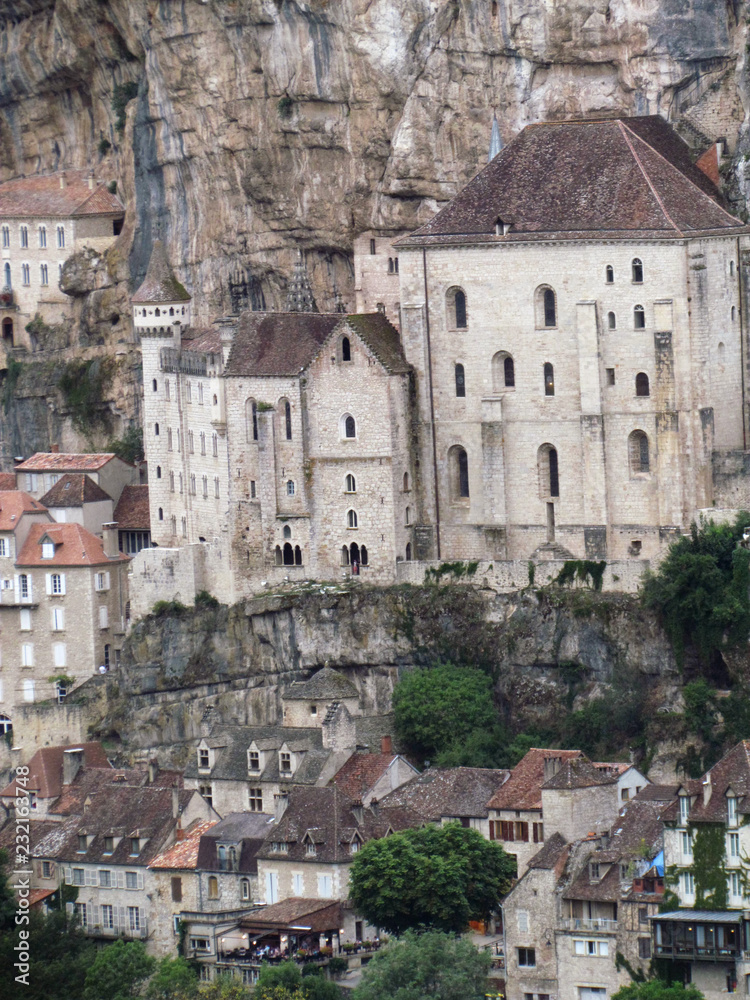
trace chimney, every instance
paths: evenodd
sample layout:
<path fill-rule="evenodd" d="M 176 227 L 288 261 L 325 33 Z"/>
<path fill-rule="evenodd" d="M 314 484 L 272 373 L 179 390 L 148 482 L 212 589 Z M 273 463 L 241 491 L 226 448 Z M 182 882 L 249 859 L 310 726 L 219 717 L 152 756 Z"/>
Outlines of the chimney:
<path fill-rule="evenodd" d="M 180 814 L 179 792 L 179 788 L 173 786 L 172 791 L 172 814 L 174 819 L 178 818 Z"/>
<path fill-rule="evenodd" d="M 157 761 L 153 759 L 149 761 L 148 768 L 148 783 L 152 785 L 155 781 L 159 770 Z"/>
<path fill-rule="evenodd" d="M 80 748 L 63 751 L 63 785 L 68 785 L 72 783 L 84 763 L 84 750 Z"/>
<path fill-rule="evenodd" d="M 95 186 L 94 172 L 93 169 L 89 171 L 87 178 L 88 186 L 90 190 L 93 190 Z"/>
<path fill-rule="evenodd" d="M 353 814 L 358 825 L 362 825 L 364 820 L 364 813 L 363 806 L 361 800 L 356 800 L 353 804 L 351 810 Z"/>
<path fill-rule="evenodd" d="M 50 453 L 55 454 L 59 454 L 59 443 L 55 443 L 50 445 Z"/>
<path fill-rule="evenodd" d="M 560 769 L 562 762 L 560 757 L 544 757 L 544 780 L 545 782 L 555 776 Z"/>
<path fill-rule="evenodd" d="M 61 171 L 59 178 L 60 189 L 65 189 L 66 185 L 66 175 L 65 171 Z"/>
<path fill-rule="evenodd" d="M 111 559 L 116 559 L 119 555 L 117 522 L 109 522 L 102 525 L 102 535 L 104 554 Z"/>
<path fill-rule="evenodd" d="M 274 796 L 274 806 L 275 820 L 278 824 L 285 812 L 288 804 L 288 794 L 278 794 Z"/>
<path fill-rule="evenodd" d="M 704 781 L 702 786 L 703 794 L 703 802 L 704 806 L 707 805 L 711 797 L 712 791 L 712 787 L 710 775 L 710 771 L 707 777 Z"/>
<path fill-rule="evenodd" d="M 392 754 L 392 737 L 389 735 L 384 735 L 381 740 L 381 754 Z"/>
<path fill-rule="evenodd" d="M 222 353 L 222 362 L 226 364 L 236 331 L 238 320 L 238 316 L 234 315 L 227 316 L 218 318 L 215 323 L 219 330 Z"/>
<path fill-rule="evenodd" d="M 379 807 L 378 798 L 372 798 L 370 804 L 370 808 L 373 815 L 376 816 L 378 815 Z"/>

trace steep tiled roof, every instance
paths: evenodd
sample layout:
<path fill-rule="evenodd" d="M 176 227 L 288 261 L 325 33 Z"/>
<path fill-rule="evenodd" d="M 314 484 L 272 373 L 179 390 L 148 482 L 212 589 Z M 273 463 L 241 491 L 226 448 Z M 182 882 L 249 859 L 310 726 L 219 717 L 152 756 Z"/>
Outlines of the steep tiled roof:
<path fill-rule="evenodd" d="M 341 314 L 287 313 L 270 313 L 246 312 L 241 316 L 225 369 L 226 376 L 295 376 L 311 362 L 329 335 L 343 319 Z"/>
<path fill-rule="evenodd" d="M 183 350 L 192 352 L 219 353 L 221 350 L 221 342 L 220 333 L 216 326 L 206 328 L 190 328 L 184 331 L 182 343 Z"/>
<path fill-rule="evenodd" d="M 750 740 L 743 740 L 734 747 L 697 782 L 684 782 L 682 787 L 690 792 L 692 801 L 689 813 L 689 822 L 726 822 L 728 818 L 727 794 L 730 789 L 737 800 L 738 812 L 744 815 L 750 814 Z M 668 821 L 677 819 L 679 812 L 679 804 L 676 799 L 663 811 L 663 818 Z"/>
<path fill-rule="evenodd" d="M 35 500 L 25 492 L 14 489 L 0 492 L 0 531 L 10 531 L 16 527 L 21 516 L 25 513 L 43 513 L 47 510 L 40 502 Z"/>
<path fill-rule="evenodd" d="M 581 757 L 566 760 L 555 775 L 545 781 L 542 787 L 546 789 L 571 789 L 591 787 L 616 783 L 617 778 L 613 775 L 596 766 L 585 757 Z"/>
<path fill-rule="evenodd" d="M 104 490 L 87 475 L 83 474 L 64 474 L 39 501 L 44 506 L 53 508 L 70 507 L 80 507 L 86 503 L 113 500 Z"/>
<path fill-rule="evenodd" d="M 257 777 L 262 781 L 278 781 L 280 777 L 278 751 L 284 743 L 293 744 L 302 757 L 294 776 L 295 784 L 314 784 L 318 779 L 332 752 L 322 747 L 322 732 L 320 728 L 288 728 L 280 726 L 262 727 L 219 726 L 213 730 L 207 742 L 215 751 L 215 763 L 211 773 L 212 780 L 248 780 L 248 763 L 247 752 L 253 741 L 262 751 L 268 751 L 263 770 Z M 191 778 L 199 777 L 196 754 L 192 754 L 185 769 L 185 776 Z"/>
<path fill-rule="evenodd" d="M 40 748 L 29 761 L 29 781 L 27 790 L 36 792 L 38 798 L 55 798 L 60 795 L 63 787 L 63 764 L 65 750 L 83 749 L 84 753 L 83 765 L 87 768 L 98 768 L 112 770 L 101 743 L 95 741 L 90 742 Z M 15 795 L 15 780 L 0 792 L 3 797 Z"/>
<path fill-rule="evenodd" d="M 322 933 L 341 926 L 341 904 L 336 901 L 317 900 L 295 897 L 289 897 L 283 901 L 260 908 L 256 911 L 242 918 L 240 924 L 241 928 L 266 927 L 305 929 L 315 933 Z"/>
<path fill-rule="evenodd" d="M 218 852 L 218 844 L 239 847 L 237 872 L 244 874 L 257 874 L 257 855 L 275 821 L 275 817 L 265 813 L 232 813 L 223 818 L 218 824 L 204 834 L 201 840 L 198 856 L 198 868 L 203 871 L 218 871 L 223 869 Z"/>
<path fill-rule="evenodd" d="M 113 519 L 118 525 L 118 529 L 145 530 L 150 530 L 149 493 L 149 487 L 146 483 L 141 485 L 125 485 L 113 514 Z"/>
<path fill-rule="evenodd" d="M 544 846 L 531 860 L 528 865 L 529 868 L 554 870 L 569 848 L 561 834 L 556 832 L 545 842 Z"/>
<path fill-rule="evenodd" d="M 335 787 L 297 787 L 290 788 L 288 804 L 280 821 L 269 833 L 257 856 L 261 859 L 276 859 L 301 862 L 310 858 L 307 854 L 306 839 L 312 839 L 316 846 L 315 863 L 349 862 L 352 858 L 350 846 L 354 830 L 358 831 L 363 841 L 369 839 L 372 833 L 367 824 L 373 818 L 369 810 L 364 810 L 362 823 L 358 822 L 352 810 L 353 800 Z M 283 854 L 274 850 L 272 845 L 278 843 L 287 844 L 287 849 Z"/>
<path fill-rule="evenodd" d="M 47 217 L 67 218 L 89 215 L 105 215 L 122 216 L 125 210 L 118 198 L 103 184 L 95 184 L 93 191 L 88 186 L 87 171 L 65 171 L 65 187 L 60 186 L 60 174 L 20 178 L 0 184 L 0 218 Z"/>
<path fill-rule="evenodd" d="M 545 760 L 558 760 L 562 762 L 583 756 L 580 750 L 565 750 L 532 748 L 512 770 L 509 778 L 496 792 L 488 802 L 489 808 L 499 810 L 541 810 L 541 790 L 545 780 Z"/>
<path fill-rule="evenodd" d="M 16 565 L 20 567 L 50 567 L 96 566 L 126 561 L 130 558 L 121 553 L 112 558 L 105 555 L 102 541 L 81 525 L 74 523 L 32 524 L 26 540 L 16 560 Z M 42 559 L 42 540 L 46 536 L 56 545 L 52 559 Z"/>
<path fill-rule="evenodd" d="M 360 338 L 386 370 L 393 373 L 410 371 L 411 367 L 405 359 L 398 331 L 381 312 L 367 314 L 357 314 L 347 316 L 346 323 Z"/>
<path fill-rule="evenodd" d="M 380 806 L 384 808 L 392 806 L 407 806 L 427 821 L 437 821 L 444 817 L 470 817 L 479 818 L 488 816 L 487 802 L 509 777 L 508 770 L 458 767 L 448 769 L 430 768 L 393 791 L 381 799 Z"/>
<path fill-rule="evenodd" d="M 182 870 L 193 870 L 197 868 L 200 841 L 203 835 L 216 825 L 217 821 L 196 822 L 185 834 L 184 838 L 175 842 L 171 847 L 157 855 L 148 866 L 153 869 Z"/>
<path fill-rule="evenodd" d="M 73 472 L 82 472 L 97 471 L 110 461 L 118 457 L 113 453 L 36 453 L 29 458 L 15 466 L 15 472 L 42 472 L 46 471 Z"/>
<path fill-rule="evenodd" d="M 700 232 L 732 233 L 746 228 L 722 207 L 720 195 L 709 179 L 692 162 L 687 146 L 660 116 L 614 120 L 553 122 L 527 126 L 438 214 L 404 241 L 410 244 L 451 242 L 468 236 L 489 241 L 508 242 L 551 238 L 680 238 Z M 494 234 L 497 220 L 511 227 L 505 236 Z"/>
<path fill-rule="evenodd" d="M 358 690 L 349 679 L 339 672 L 328 667 L 324 667 L 319 670 L 307 681 L 295 682 L 282 693 L 283 700 L 296 700 L 357 699 L 359 695 Z"/>
<path fill-rule="evenodd" d="M 11 491 L 16 491 L 16 477 L 14 472 L 8 472 L 6 473 L 0 473 L 0 492 Z"/>
<path fill-rule="evenodd" d="M 191 297 L 185 288 L 176 278 L 168 261 L 165 249 L 161 241 L 157 239 L 154 243 L 145 279 L 130 300 L 138 304 L 156 304 L 189 301 Z"/>
<path fill-rule="evenodd" d="M 340 770 L 336 774 L 332 780 L 342 791 L 356 799 L 360 799 L 368 793 L 398 757 L 392 753 L 379 753 L 357 752 L 352 755 Z"/>

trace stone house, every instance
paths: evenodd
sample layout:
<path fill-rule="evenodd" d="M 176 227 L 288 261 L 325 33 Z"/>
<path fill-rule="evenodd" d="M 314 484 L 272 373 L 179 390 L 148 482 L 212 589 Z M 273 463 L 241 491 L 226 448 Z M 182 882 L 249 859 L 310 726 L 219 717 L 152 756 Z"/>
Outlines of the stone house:
<path fill-rule="evenodd" d="M 548 837 L 543 847 L 529 862 L 526 871 L 503 902 L 506 951 L 506 994 L 509 1000 L 548 1000 L 559 997 L 574 1000 L 603 1000 L 631 981 L 631 974 L 649 972 L 651 955 L 649 917 L 656 913 L 663 894 L 663 878 L 658 888 L 646 877 L 661 856 L 662 838 L 661 812 L 673 797 L 672 787 L 651 786 L 640 796 L 625 803 L 610 830 L 569 841 L 557 831 Z"/>
<path fill-rule="evenodd" d="M 71 678 L 75 684 L 91 676 L 101 668 L 116 666 L 124 637 L 128 558 L 117 551 L 116 531 L 104 527 L 102 540 L 77 523 L 55 523 L 45 511 L 48 520 L 36 519 L 15 555 L 0 555 L 0 653 L 2 660 L 0 679 L 4 680 L 6 713 L 12 718 L 12 709 L 17 704 L 64 697 L 70 687 L 50 679 L 59 676 Z M 15 494 L 0 494 L 1 498 L 11 498 Z M 0 505 L 13 501 L 0 499 Z"/>
<path fill-rule="evenodd" d="M 728 213 L 714 184 L 693 162 L 688 147 L 661 117 L 545 122 L 527 126 L 432 220 L 398 243 L 403 351 L 416 373 L 420 468 L 419 495 L 420 557 L 448 559 L 654 559 L 671 536 L 687 529 L 696 509 L 722 503 L 714 488 L 711 459 L 742 455 L 748 417 L 741 377 L 749 229 Z"/>
<path fill-rule="evenodd" d="M 29 806 L 34 818 L 46 818 L 51 808 L 62 793 L 64 787 L 72 782 L 82 767 L 89 769 L 95 768 L 112 769 L 101 743 L 94 741 L 79 744 L 43 747 L 36 751 L 26 765 L 28 769 L 27 783 L 23 789 L 30 799 Z M 7 817 L 15 813 L 16 785 L 15 779 L 0 792 L 0 798 Z"/>
<path fill-rule="evenodd" d="M 124 486 L 111 520 L 117 525 L 120 551 L 130 556 L 134 556 L 143 549 L 151 547 L 150 527 L 149 484 L 133 484 Z"/>
<path fill-rule="evenodd" d="M 137 478 L 137 469 L 113 453 L 67 454 L 53 450 L 49 453 L 37 453 L 15 465 L 16 489 L 24 491 L 35 499 L 39 499 L 54 487 L 61 477 L 70 474 L 80 475 L 85 474 L 107 494 L 116 505 L 124 486 L 135 482 Z"/>
<path fill-rule="evenodd" d="M 81 525 L 92 534 L 101 536 L 103 524 L 113 522 L 114 504 L 112 498 L 87 474 L 64 474 L 38 501 L 48 509 L 55 521 L 59 523 L 76 523 Z"/>
<path fill-rule="evenodd" d="M 24 327 L 39 313 L 47 324 L 61 322 L 69 312 L 69 299 L 58 287 L 66 259 L 86 246 L 101 251 L 110 246 L 121 230 L 125 209 L 117 197 L 104 185 L 94 179 L 93 172 L 64 171 L 53 175 L 21 178 L 0 184 L 0 252 L 2 256 L 2 274 L 0 278 L 0 326 L 4 348 L 23 347 L 34 350 L 37 346 Z"/>
<path fill-rule="evenodd" d="M 332 782 L 347 795 L 367 806 L 380 801 L 396 789 L 415 779 L 419 772 L 406 758 L 392 751 L 390 737 L 383 737 L 380 754 L 362 750 L 355 751 L 333 777 Z"/>
<path fill-rule="evenodd" d="M 743 740 L 699 779 L 682 782 L 672 802 L 662 815 L 664 823 L 664 863 L 668 886 L 679 897 L 679 909 L 661 913 L 652 921 L 654 956 L 669 962 L 675 978 L 693 982 L 708 1000 L 715 1000 L 728 992 L 745 991 L 750 983 L 748 900 L 748 859 L 750 855 L 750 801 L 747 792 L 750 787 L 750 740 Z"/>
<path fill-rule="evenodd" d="M 400 295 L 398 247 L 394 245 L 398 238 L 408 235 L 405 231 L 388 236 L 372 231 L 368 231 L 356 236 L 353 247 L 356 313 L 361 314 L 378 312 L 386 316 L 396 328 L 400 330 Z"/>

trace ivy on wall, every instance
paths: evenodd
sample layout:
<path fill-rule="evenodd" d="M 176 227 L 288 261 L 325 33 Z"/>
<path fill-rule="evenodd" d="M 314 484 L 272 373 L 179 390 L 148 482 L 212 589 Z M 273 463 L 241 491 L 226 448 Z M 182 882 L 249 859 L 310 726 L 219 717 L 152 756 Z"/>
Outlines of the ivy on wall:
<path fill-rule="evenodd" d="M 693 863 L 689 870 L 693 874 L 695 882 L 695 908 L 718 911 L 728 909 L 728 880 L 729 874 L 726 867 L 726 832 L 724 824 L 701 824 L 688 827 L 693 837 Z"/>

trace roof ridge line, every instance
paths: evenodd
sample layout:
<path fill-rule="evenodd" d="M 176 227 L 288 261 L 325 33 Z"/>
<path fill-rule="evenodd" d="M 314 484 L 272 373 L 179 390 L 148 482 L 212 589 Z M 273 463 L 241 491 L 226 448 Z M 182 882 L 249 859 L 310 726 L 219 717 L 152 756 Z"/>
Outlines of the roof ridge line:
<path fill-rule="evenodd" d="M 739 220 L 729 212 L 706 192 L 696 184 L 683 174 L 690 183 L 705 197 L 715 206 L 720 210 L 730 219 L 735 223 L 740 222 L 742 225 L 741 220 Z M 664 161 L 667 165 L 681 173 L 681 171 L 647 141 L 629 129 L 627 130 L 641 142 L 645 144 L 652 153 Z M 683 233 L 680 229 L 677 231 Z M 618 123 L 622 125 L 622 122 Z M 675 130 L 673 130 L 678 135 Z"/>
<path fill-rule="evenodd" d="M 628 134 L 636 136 L 631 130 L 626 128 L 620 119 L 617 123 L 630 151 L 659 206 L 664 216 L 672 226 L 682 237 L 686 234 L 679 228 L 669 214 L 665 206 L 638 155 Z M 647 148 L 652 149 L 652 147 L 646 142 Z"/>

